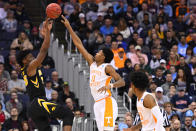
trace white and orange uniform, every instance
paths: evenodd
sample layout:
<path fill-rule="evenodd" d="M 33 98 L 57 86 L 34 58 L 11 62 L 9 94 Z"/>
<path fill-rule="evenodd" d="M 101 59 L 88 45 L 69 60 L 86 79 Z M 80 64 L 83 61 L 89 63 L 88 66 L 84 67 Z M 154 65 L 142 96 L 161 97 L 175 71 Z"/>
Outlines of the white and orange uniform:
<path fill-rule="evenodd" d="M 114 130 L 115 122 L 116 119 L 118 114 L 118 109 L 117 104 L 114 98 L 112 98 L 110 89 L 109 91 L 108 89 L 107 92 L 101 92 L 103 93 L 98 92 L 99 89 L 105 86 L 110 84 L 110 81 L 112 77 L 107 75 L 105 72 L 105 69 L 108 64 L 103 64 L 99 66 L 97 66 L 96 62 L 93 62 L 90 67 L 90 83 L 91 93 L 95 101 L 94 107 L 94 111 L 95 117 L 99 131 L 103 131 L 105 130 L 112 131 Z"/>
<path fill-rule="evenodd" d="M 158 109 L 159 112 L 157 113 L 157 108 L 156 111 L 151 110 L 154 108 L 151 109 L 147 108 L 144 107 L 143 103 L 145 96 L 149 94 L 153 96 L 151 93 L 145 92 L 144 91 L 143 95 L 139 101 L 137 98 L 137 109 L 140 116 L 141 121 L 142 125 L 142 131 L 165 131 L 165 128 L 163 126 L 164 121 L 163 116 L 160 111 L 160 109 Z"/>

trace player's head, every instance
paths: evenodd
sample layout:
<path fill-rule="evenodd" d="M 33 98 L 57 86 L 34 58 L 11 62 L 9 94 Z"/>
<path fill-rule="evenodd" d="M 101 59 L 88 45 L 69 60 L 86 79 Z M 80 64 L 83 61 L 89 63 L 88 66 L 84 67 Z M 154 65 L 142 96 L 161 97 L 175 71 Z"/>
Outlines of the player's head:
<path fill-rule="evenodd" d="M 139 71 L 137 72 L 133 72 L 131 76 L 131 88 L 133 89 L 133 93 L 136 94 L 137 91 L 144 92 L 149 85 L 149 81 L 147 75 L 143 72 Z"/>
<path fill-rule="evenodd" d="M 113 52 L 108 48 L 104 47 L 100 49 L 98 53 L 96 53 L 95 58 L 95 60 L 96 62 L 109 63 L 112 61 L 114 54 L 113 56 Z"/>
<path fill-rule="evenodd" d="M 31 52 L 31 50 L 23 50 L 25 51 L 20 51 L 18 55 L 17 56 L 17 60 L 18 64 L 22 67 L 28 65 L 34 58 L 34 57 Z"/>

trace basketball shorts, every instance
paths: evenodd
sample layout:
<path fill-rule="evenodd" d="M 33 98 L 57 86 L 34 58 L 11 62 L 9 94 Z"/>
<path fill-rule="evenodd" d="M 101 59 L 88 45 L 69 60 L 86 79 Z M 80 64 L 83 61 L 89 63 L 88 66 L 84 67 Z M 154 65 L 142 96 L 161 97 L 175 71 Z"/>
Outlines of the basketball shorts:
<path fill-rule="evenodd" d="M 118 108 L 117 103 L 115 99 L 111 97 L 107 97 L 107 98 L 100 100 L 96 101 L 94 105 L 94 112 L 96 121 L 98 128 L 99 131 L 113 131 L 115 126 L 115 121 L 118 115 Z"/>

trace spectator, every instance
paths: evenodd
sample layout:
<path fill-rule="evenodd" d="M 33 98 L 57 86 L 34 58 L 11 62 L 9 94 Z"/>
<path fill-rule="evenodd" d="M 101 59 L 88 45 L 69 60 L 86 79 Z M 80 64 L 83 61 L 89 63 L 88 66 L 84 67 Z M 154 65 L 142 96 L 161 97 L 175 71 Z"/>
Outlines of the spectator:
<path fill-rule="evenodd" d="M 173 11 L 171 5 L 168 4 L 168 0 L 163 0 L 164 11 L 169 17 L 173 17 Z"/>
<path fill-rule="evenodd" d="M 151 29 L 152 29 L 153 25 L 152 27 L 152 24 L 149 19 L 149 14 L 145 13 L 144 14 L 144 19 L 141 24 L 141 26 L 143 29 L 142 35 L 143 34 L 142 36 L 145 37 L 148 35 L 148 31 Z"/>
<path fill-rule="evenodd" d="M 23 106 L 21 102 L 19 101 L 18 96 L 16 92 L 11 92 L 10 96 L 11 94 L 10 100 L 6 102 L 6 109 L 10 114 L 13 108 L 16 108 L 17 109 L 17 113 L 20 114 L 20 113 L 23 109 Z"/>
<path fill-rule="evenodd" d="M 189 46 L 186 51 L 185 60 L 186 63 L 189 64 L 190 64 L 192 56 L 193 56 L 193 49 Z M 190 68 L 191 68 L 191 67 L 190 66 Z"/>
<path fill-rule="evenodd" d="M 51 96 L 51 95 L 53 91 L 52 87 L 52 83 L 50 79 L 46 79 L 45 87 L 46 97 L 49 101 L 50 100 L 52 99 Z"/>
<path fill-rule="evenodd" d="M 171 116 L 175 114 L 176 113 L 172 110 L 173 106 L 172 108 L 172 103 L 171 102 L 167 102 L 165 103 L 164 104 L 164 109 L 167 113 L 168 117 L 168 119 L 171 119 Z"/>
<path fill-rule="evenodd" d="M 110 2 L 107 1 L 109 0 L 104 0 L 98 4 L 98 12 L 106 13 L 108 9 L 108 8 L 112 6 L 112 3 Z"/>
<path fill-rule="evenodd" d="M 105 24 L 104 25 L 100 27 L 100 32 L 105 36 L 109 34 L 112 34 L 114 30 L 114 27 L 112 25 L 112 21 L 110 17 L 106 17 L 108 18 L 105 18 L 104 22 L 105 20 Z"/>
<path fill-rule="evenodd" d="M 179 87 L 186 87 L 187 91 L 189 88 L 190 84 L 187 79 L 186 75 L 183 69 L 179 69 L 178 72 L 176 79 L 175 78 L 174 83 Z"/>
<path fill-rule="evenodd" d="M 143 38 L 140 38 L 140 36 L 137 40 L 137 45 L 141 47 L 141 52 L 145 54 L 145 55 L 147 55 L 151 52 L 150 51 L 149 47 L 144 44 L 144 42 Z M 148 64 L 148 61 L 147 56 L 146 56 L 145 60 Z"/>
<path fill-rule="evenodd" d="M 19 94 L 23 94 L 26 90 L 25 84 L 24 80 L 20 79 L 18 79 L 18 75 L 16 71 L 17 70 L 12 70 L 11 73 L 11 80 L 8 81 L 8 91 L 13 92 L 13 91 L 19 93 Z"/>
<path fill-rule="evenodd" d="M 30 129 L 29 123 L 27 121 L 23 121 L 21 124 L 21 128 L 22 126 L 21 131 L 32 131 L 34 130 Z"/>
<path fill-rule="evenodd" d="M 125 13 L 124 17 L 127 22 L 127 25 L 130 26 L 133 24 L 133 19 L 134 19 L 132 6 L 130 5 L 127 6 L 127 11 Z"/>
<path fill-rule="evenodd" d="M 124 66 L 124 65 L 126 58 L 127 60 L 126 55 L 126 54 L 123 48 L 119 48 L 118 51 L 118 55 L 114 55 L 114 57 L 112 61 L 111 60 L 111 65 L 117 70 L 125 67 Z"/>
<path fill-rule="evenodd" d="M 148 2 L 148 11 L 152 14 L 152 18 L 154 16 L 155 18 L 154 14 L 155 16 L 157 14 L 157 10 L 158 10 L 157 6 L 155 2 L 157 0 L 151 0 L 149 1 Z"/>
<path fill-rule="evenodd" d="M 178 66 L 176 66 L 177 72 L 180 68 L 183 69 L 187 80 L 189 83 L 191 75 L 191 71 L 188 65 L 185 61 L 185 58 L 182 56 L 180 56 L 179 60 L 180 62 Z M 187 89 L 189 86 L 190 85 L 187 85 Z"/>
<path fill-rule="evenodd" d="M 12 33 L 16 33 L 17 31 L 17 21 L 14 17 L 14 12 L 10 10 L 7 11 L 7 15 L 6 19 L 2 20 L 2 29 L 6 31 L 7 32 Z"/>
<path fill-rule="evenodd" d="M 163 93 L 164 95 L 168 94 L 166 93 L 169 92 L 169 88 L 172 83 L 172 74 L 171 73 L 167 73 L 166 76 L 166 82 L 162 85 L 160 86 L 162 87 L 164 92 Z"/>
<path fill-rule="evenodd" d="M 130 29 L 128 27 L 126 22 L 124 18 L 121 18 L 119 21 L 118 28 L 123 37 L 123 39 L 128 39 L 130 36 Z"/>
<path fill-rule="evenodd" d="M 163 95 L 163 91 L 162 87 L 157 87 L 156 90 L 156 94 L 155 92 L 156 99 L 160 108 L 163 108 L 164 104 L 164 103 L 169 102 L 169 98 L 168 97 Z"/>
<path fill-rule="evenodd" d="M 120 131 L 124 131 L 124 129 L 129 128 L 131 128 L 133 124 L 132 119 L 133 118 L 129 115 L 126 115 L 124 118 L 124 123 L 119 123 L 119 129 Z"/>
<path fill-rule="evenodd" d="M 196 102 L 193 101 L 189 106 L 189 110 L 186 112 L 185 116 L 186 116 L 189 117 L 187 116 L 193 117 L 194 113 L 194 109 L 196 109 Z"/>
<path fill-rule="evenodd" d="M 63 81 L 61 77 L 60 79 L 57 71 L 53 71 L 52 74 L 52 78 L 51 76 L 52 80 L 52 84 L 53 90 L 57 90 L 55 91 L 59 92 L 63 90 L 62 87 Z"/>
<path fill-rule="evenodd" d="M 71 15 L 70 13 L 69 20 L 74 30 L 75 28 L 76 30 L 76 22 L 77 22 L 79 18 L 79 14 L 81 13 L 81 6 L 79 4 L 75 4 L 74 7 L 74 11 Z"/>
<path fill-rule="evenodd" d="M 195 128 L 196 128 L 196 109 L 194 109 L 193 116 L 192 126 Z"/>
<path fill-rule="evenodd" d="M 63 85 L 63 91 L 59 92 L 59 98 L 58 96 L 59 102 L 66 102 L 64 101 L 68 98 L 71 98 L 75 104 L 76 102 L 75 94 L 74 93 L 70 91 L 69 87 L 69 83 L 68 82 L 64 82 Z"/>
<path fill-rule="evenodd" d="M 189 13 L 189 9 L 186 5 L 186 0 L 180 0 L 180 2 L 179 6 L 176 7 L 176 17 L 180 16 L 178 15 L 183 15 L 183 16 L 187 13 Z"/>
<path fill-rule="evenodd" d="M 0 124 L 2 125 L 6 119 L 6 116 L 3 110 L 2 109 L 2 104 L 0 102 Z"/>
<path fill-rule="evenodd" d="M 35 25 L 31 31 L 31 35 L 30 40 L 33 45 L 33 48 L 38 50 L 38 48 L 39 50 L 42 44 L 43 40 L 43 38 L 42 40 L 39 36 L 39 32 L 36 26 Z"/>
<path fill-rule="evenodd" d="M 63 5 L 63 14 L 68 18 L 70 15 L 71 14 L 74 12 L 74 7 L 72 1 L 68 2 L 70 1 L 65 1 Z"/>
<path fill-rule="evenodd" d="M 178 55 L 177 55 L 172 51 L 170 51 L 169 56 L 168 65 L 167 66 L 168 70 L 171 66 L 175 66 L 174 67 L 180 64 L 179 60 Z"/>
<path fill-rule="evenodd" d="M 171 101 L 174 106 L 174 108 L 173 108 L 179 116 L 181 120 L 182 120 L 184 113 L 189 110 L 188 106 L 191 102 L 191 101 L 188 95 L 185 95 L 185 87 L 178 87 L 177 90 L 178 90 L 177 94 L 172 97 Z"/>
<path fill-rule="evenodd" d="M 116 38 L 116 39 L 118 43 L 118 47 L 122 47 L 125 51 L 126 53 L 128 45 L 123 39 L 123 35 L 122 34 L 118 34 Z"/>
<path fill-rule="evenodd" d="M 4 70 L 4 66 L 3 63 L 0 63 L 0 92 L 3 93 L 7 92 L 8 88 L 8 81 L 10 78 L 9 73 L 8 72 Z"/>
<path fill-rule="evenodd" d="M 171 100 L 171 99 L 176 93 L 176 88 L 174 84 L 171 84 L 169 88 L 169 90 L 166 95 L 167 95 L 170 100 Z"/>
<path fill-rule="evenodd" d="M 196 44 L 196 32 L 192 34 L 192 40 L 188 43 L 189 47 L 194 48 Z"/>
<path fill-rule="evenodd" d="M 95 4 L 93 0 L 86 0 L 86 2 L 85 2 L 81 5 L 82 9 L 82 12 L 86 13 L 85 14 L 91 10 L 93 10 L 94 7 L 97 7 L 96 2 Z"/>
<path fill-rule="evenodd" d="M 153 79 L 158 87 L 164 84 L 165 82 L 165 78 L 163 76 L 163 68 L 161 67 L 157 67 L 155 71 L 155 77 Z"/>
<path fill-rule="evenodd" d="M 77 33 L 78 31 L 79 36 L 82 40 L 85 39 L 86 31 L 85 33 L 86 29 L 86 26 L 87 22 L 86 21 L 86 17 L 84 13 L 80 13 L 79 15 L 79 19 L 77 20 L 75 25 L 76 27 Z"/>
<path fill-rule="evenodd" d="M 176 18 L 178 19 L 175 19 L 174 23 L 173 21 L 174 28 L 176 32 L 182 32 L 186 31 L 186 26 L 183 20 L 183 15 L 180 15 Z"/>
<path fill-rule="evenodd" d="M 10 80 L 10 76 L 9 72 L 5 70 L 4 65 L 3 63 L 0 63 L 0 72 L 1 70 L 0 76 L 3 80 L 4 79 Z"/>
<path fill-rule="evenodd" d="M 178 54 L 179 54 L 185 57 L 186 55 L 186 51 L 188 47 L 188 44 L 186 42 L 186 37 L 185 36 L 181 36 L 180 41 L 178 44 Z"/>
<path fill-rule="evenodd" d="M 6 59 L 5 69 L 10 73 L 12 72 L 10 71 L 17 69 L 18 68 L 18 64 L 16 60 L 16 55 L 12 54 L 14 55 L 9 55 L 9 60 L 7 61 Z"/>
<path fill-rule="evenodd" d="M 51 100 L 49 101 L 59 104 L 58 96 L 58 92 L 54 90 L 53 90 L 51 94 Z"/>
<path fill-rule="evenodd" d="M 25 20 L 29 19 L 28 18 L 28 17 L 24 10 L 24 4 L 23 4 L 19 2 L 17 5 L 15 12 L 15 17 L 18 22 L 18 24 L 22 24 L 24 21 Z"/>
<path fill-rule="evenodd" d="M 20 32 L 19 36 L 17 37 L 19 38 L 14 39 L 10 47 L 11 49 L 24 50 L 29 50 L 27 49 L 32 50 L 33 50 L 33 46 L 31 42 L 29 41 L 28 37 L 25 32 Z"/>
<path fill-rule="evenodd" d="M 74 111 L 76 110 L 76 106 L 77 105 L 73 104 L 73 102 L 71 98 L 67 98 L 65 101 L 67 107 L 74 113 Z"/>
<path fill-rule="evenodd" d="M 169 29 L 166 33 L 166 36 L 163 41 L 162 44 L 167 50 L 172 49 L 170 48 L 174 45 L 177 45 L 177 41 L 174 39 L 173 34 Z"/>
<path fill-rule="evenodd" d="M 172 82 L 176 79 L 177 75 L 177 74 L 175 66 L 170 66 L 169 71 L 171 72 L 172 78 Z"/>
<path fill-rule="evenodd" d="M 123 0 L 119 0 L 118 3 L 114 4 L 113 8 L 114 10 L 115 15 L 119 18 L 122 14 L 123 16 L 127 10 L 127 6 L 126 2 L 125 4 Z"/>
<path fill-rule="evenodd" d="M 166 61 L 163 59 L 161 59 L 160 62 L 160 67 L 164 68 L 163 69 L 163 74 L 165 75 L 167 69 L 166 65 Z"/>
<path fill-rule="evenodd" d="M 137 20 L 139 21 L 140 25 L 144 19 L 144 15 L 146 12 L 149 16 L 150 24 L 152 21 L 152 15 L 149 11 L 148 13 L 148 4 L 144 2 L 143 4 L 142 2 L 142 11 L 140 11 L 137 15 Z"/>
<path fill-rule="evenodd" d="M 192 127 L 192 117 L 188 116 L 186 116 L 185 119 L 185 124 L 184 128 L 180 129 L 186 131 L 190 131 L 190 130 Z"/>
<path fill-rule="evenodd" d="M 2 20 L 6 18 L 7 16 L 7 12 L 9 9 L 9 5 L 10 7 L 9 3 L 4 3 L 3 7 L 1 8 L 0 9 L 0 20 Z"/>
<path fill-rule="evenodd" d="M 105 41 L 104 45 L 109 48 L 111 48 L 112 38 L 112 36 L 111 35 L 106 35 L 105 38 L 104 42 Z"/>
<path fill-rule="evenodd" d="M 21 124 L 19 123 L 21 123 L 19 119 L 18 114 L 19 114 L 17 108 L 12 108 L 10 114 L 11 114 L 11 118 L 7 119 L 4 123 L 3 126 L 3 130 L 10 131 L 10 129 L 15 129 L 13 128 L 17 129 L 20 129 L 21 128 Z"/>
<path fill-rule="evenodd" d="M 134 39 L 136 43 L 137 40 L 139 35 L 140 36 L 141 36 L 143 29 L 140 25 L 139 21 L 138 20 L 134 20 L 132 26 L 130 26 L 130 31 L 133 37 L 133 41 Z M 135 43 L 133 42 L 130 43 L 135 45 L 137 44 L 133 44 Z M 134 38 L 134 36 L 135 36 L 135 37 Z"/>
<path fill-rule="evenodd" d="M 132 66 L 134 66 L 136 64 L 140 64 L 139 59 L 141 57 L 143 57 L 145 61 L 145 65 L 147 65 L 148 61 L 148 59 L 146 55 L 141 52 L 141 46 L 137 45 L 135 48 L 135 52 L 130 55 L 129 56 L 129 60 L 130 58 L 132 62 Z"/>
<path fill-rule="evenodd" d="M 103 19 L 104 21 L 104 14 L 100 12 L 98 13 L 97 14 L 97 18 L 94 22 L 93 24 L 95 29 L 100 29 L 100 28 L 104 23 Z"/>
<path fill-rule="evenodd" d="M 86 20 L 89 21 L 90 20 L 94 22 L 97 18 L 98 11 L 97 13 L 98 7 L 96 6 L 91 9 L 93 10 L 88 11 L 86 14 Z M 88 24 L 87 25 L 88 27 Z"/>
<path fill-rule="evenodd" d="M 119 131 L 119 128 L 118 123 L 115 123 L 114 131 Z"/>
<path fill-rule="evenodd" d="M 175 120 L 173 123 L 171 130 L 172 131 L 183 131 L 185 130 L 181 130 L 181 122 L 179 120 Z"/>

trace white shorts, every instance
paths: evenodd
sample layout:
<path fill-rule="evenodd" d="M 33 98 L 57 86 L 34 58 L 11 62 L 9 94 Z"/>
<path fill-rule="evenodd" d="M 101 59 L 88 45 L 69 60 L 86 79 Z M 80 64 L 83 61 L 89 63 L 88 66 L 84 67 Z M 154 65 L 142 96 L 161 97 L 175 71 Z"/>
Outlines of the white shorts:
<path fill-rule="evenodd" d="M 105 130 L 109 131 L 113 131 L 115 126 L 115 121 L 118 115 L 118 108 L 117 103 L 115 99 L 111 97 L 108 97 L 108 98 L 101 100 L 97 102 L 95 102 L 94 107 L 94 112 L 96 121 L 98 128 L 99 131 L 105 131 Z M 109 103 L 108 101 L 109 99 Z M 106 109 L 107 108 L 109 109 Z M 111 115 L 113 116 L 110 116 Z"/>

